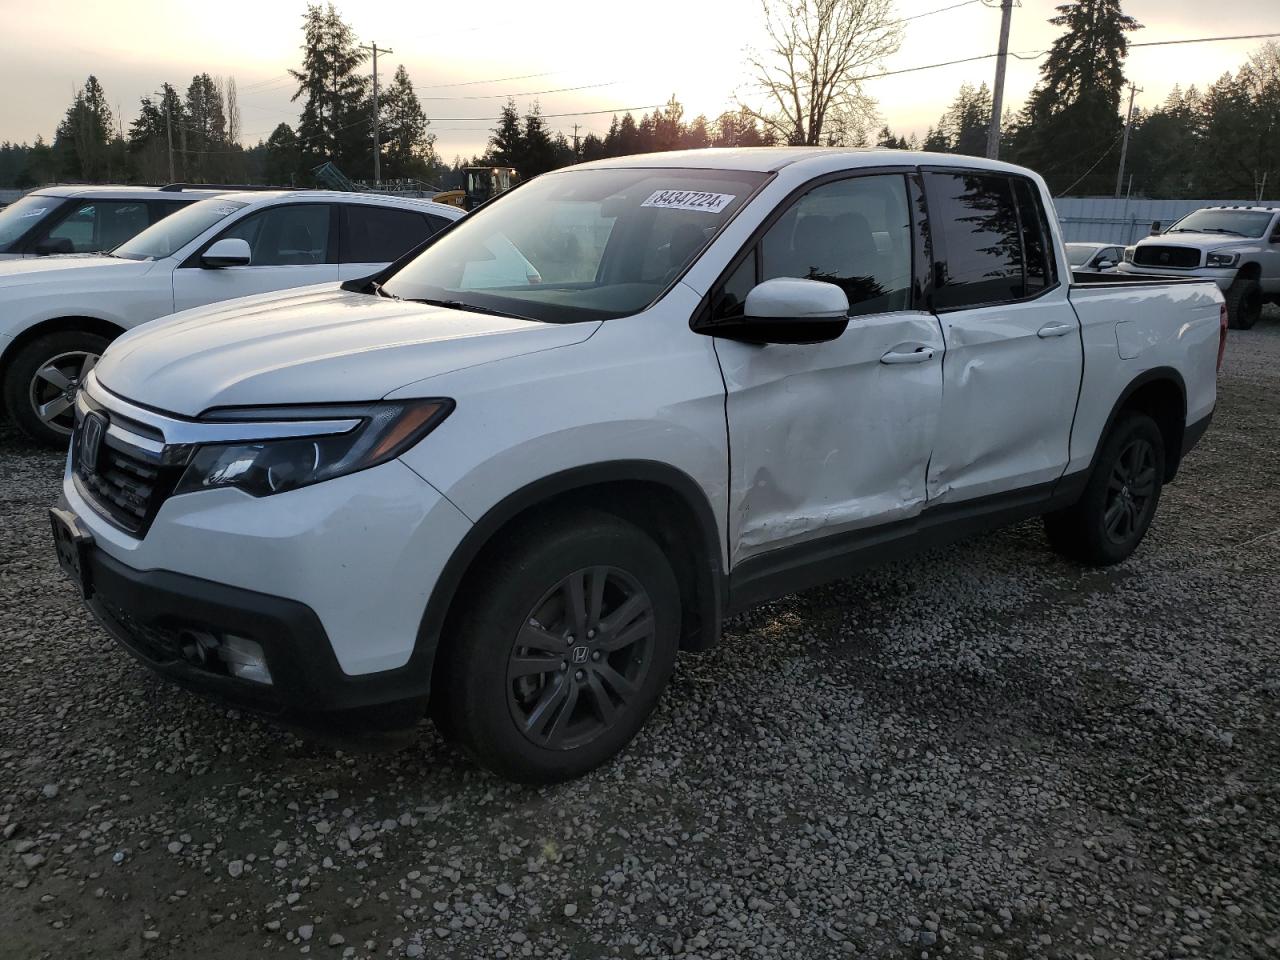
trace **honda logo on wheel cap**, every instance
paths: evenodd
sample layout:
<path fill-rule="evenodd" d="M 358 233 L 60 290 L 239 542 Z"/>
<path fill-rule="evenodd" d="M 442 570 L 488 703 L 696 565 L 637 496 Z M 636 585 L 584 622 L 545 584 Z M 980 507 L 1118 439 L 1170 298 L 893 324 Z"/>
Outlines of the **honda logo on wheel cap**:
<path fill-rule="evenodd" d="M 79 450 L 80 463 L 89 471 L 96 471 L 98 455 L 107 425 L 106 419 L 101 415 L 94 413 L 89 413 L 85 417 L 81 427 Z"/>
<path fill-rule="evenodd" d="M 586 645 L 575 646 L 572 652 L 572 659 L 575 664 L 580 664 L 587 661 L 589 653 L 588 649 Z"/>

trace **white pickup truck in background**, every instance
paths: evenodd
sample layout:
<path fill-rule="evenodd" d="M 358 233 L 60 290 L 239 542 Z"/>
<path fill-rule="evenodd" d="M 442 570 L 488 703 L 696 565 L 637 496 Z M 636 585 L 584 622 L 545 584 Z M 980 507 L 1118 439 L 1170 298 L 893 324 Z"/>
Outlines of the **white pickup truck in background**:
<path fill-rule="evenodd" d="M 1042 514 L 1051 547 L 1085 564 L 1118 563 L 1136 550 L 1183 458 L 1210 423 L 1227 323 L 1215 283 L 1094 274 L 1074 283 L 1044 181 L 1017 166 L 954 155 L 788 148 L 650 154 L 575 166 L 531 180 L 439 234 L 420 254 L 368 280 L 190 311 L 128 333 L 111 345 L 80 391 L 62 502 L 51 513 L 59 560 L 105 628 L 149 666 L 187 686 L 262 710 L 300 712 L 376 709 L 411 724 L 429 707 L 445 733 L 502 775 L 534 782 L 574 776 L 608 759 L 640 729 L 672 672 L 676 651 L 714 644 L 724 617 L 758 602 L 938 543 Z M 512 246 L 531 268 L 501 285 L 484 265 Z"/>
<path fill-rule="evenodd" d="M 32 439 L 65 447 L 71 428 L 75 389 L 110 341 L 127 330 L 173 312 L 245 296 L 364 276 L 385 266 L 464 214 L 456 208 L 419 199 L 320 191 L 258 191 L 226 194 L 186 205 L 104 254 L 17 259 L 0 263 L 0 395 L 15 424 Z"/>
<path fill-rule="evenodd" d="M 1250 329 L 1259 320 L 1264 302 L 1280 303 L 1280 208 L 1241 205 L 1203 208 L 1190 213 L 1163 231 L 1126 248 L 1120 271 L 1124 273 L 1175 278 L 1192 277 L 1214 281 L 1224 293 L 1231 329 Z"/>

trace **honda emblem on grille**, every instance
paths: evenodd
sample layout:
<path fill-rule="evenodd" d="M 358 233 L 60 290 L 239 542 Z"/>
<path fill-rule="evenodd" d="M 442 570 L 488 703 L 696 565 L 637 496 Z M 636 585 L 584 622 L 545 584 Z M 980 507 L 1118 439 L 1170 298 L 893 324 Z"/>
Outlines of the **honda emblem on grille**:
<path fill-rule="evenodd" d="M 98 455 L 107 424 L 106 418 L 95 413 L 88 413 L 82 422 L 79 446 L 79 459 L 84 468 L 91 472 L 96 471 Z"/>

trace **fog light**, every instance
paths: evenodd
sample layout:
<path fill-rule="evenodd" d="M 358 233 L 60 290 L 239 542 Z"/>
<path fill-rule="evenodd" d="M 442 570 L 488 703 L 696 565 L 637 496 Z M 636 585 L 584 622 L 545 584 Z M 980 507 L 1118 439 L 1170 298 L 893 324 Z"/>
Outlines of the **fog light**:
<path fill-rule="evenodd" d="M 272 680 L 261 645 L 249 639 L 233 635 L 225 635 L 217 650 L 218 655 L 225 664 L 230 675 L 241 679 L 264 684 L 272 684 Z"/>

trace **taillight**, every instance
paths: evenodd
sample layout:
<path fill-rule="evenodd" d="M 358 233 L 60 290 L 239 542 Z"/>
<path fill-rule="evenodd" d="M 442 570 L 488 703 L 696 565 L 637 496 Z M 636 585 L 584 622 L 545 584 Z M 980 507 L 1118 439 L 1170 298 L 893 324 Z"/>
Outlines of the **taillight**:
<path fill-rule="evenodd" d="M 1217 361 L 1217 370 L 1220 371 L 1224 356 L 1227 339 L 1228 325 L 1228 311 L 1225 303 L 1220 305 L 1220 340 Z"/>

